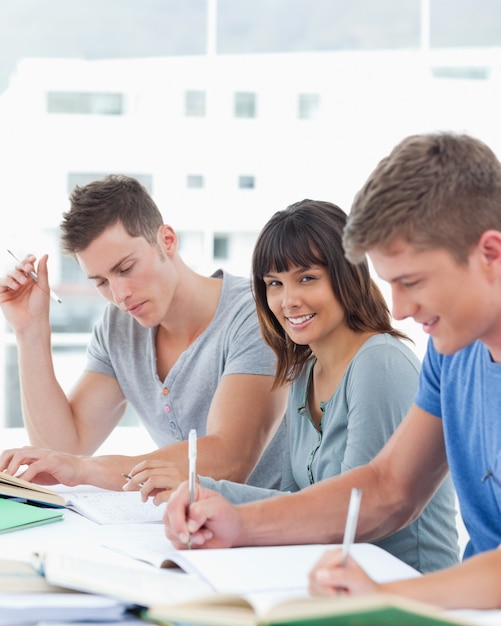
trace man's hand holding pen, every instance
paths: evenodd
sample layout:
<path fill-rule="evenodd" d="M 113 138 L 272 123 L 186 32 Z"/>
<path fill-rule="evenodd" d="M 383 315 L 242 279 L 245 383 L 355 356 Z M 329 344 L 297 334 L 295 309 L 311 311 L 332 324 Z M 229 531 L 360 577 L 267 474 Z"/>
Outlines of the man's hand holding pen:
<path fill-rule="evenodd" d="M 191 535 L 191 544 L 193 548 L 205 547 L 210 548 L 216 548 L 231 547 L 238 544 L 238 538 L 240 534 L 241 522 L 238 507 L 233 505 L 220 494 L 197 484 L 196 489 L 196 500 L 190 504 L 189 484 L 187 480 L 175 490 L 170 497 L 163 517 L 166 535 L 177 549 L 188 549 Z"/>

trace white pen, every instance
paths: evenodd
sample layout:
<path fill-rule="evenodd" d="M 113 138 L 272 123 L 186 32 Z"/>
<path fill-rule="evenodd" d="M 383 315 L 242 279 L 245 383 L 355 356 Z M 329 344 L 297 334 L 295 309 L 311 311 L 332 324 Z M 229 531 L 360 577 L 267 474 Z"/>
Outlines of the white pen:
<path fill-rule="evenodd" d="M 188 446 L 189 468 L 189 503 L 190 507 L 195 500 L 196 465 L 197 453 L 197 434 L 195 429 L 191 429 L 189 433 Z M 191 550 L 192 544 L 192 536 L 190 535 L 188 546 Z"/>
<path fill-rule="evenodd" d="M 351 493 L 344 534 L 342 550 L 342 563 L 343 567 L 346 567 L 351 546 L 353 543 L 355 538 L 358 520 L 362 491 L 357 488 L 353 488 Z"/>
<path fill-rule="evenodd" d="M 49 291 L 50 295 L 52 298 L 54 300 L 58 303 L 62 303 L 62 302 L 58 295 L 51 289 Z M 38 278 L 37 274 L 33 271 L 32 271 L 28 273 L 31 278 L 36 282 L 38 282 Z M 13 252 L 8 249 L 7 248 L 7 252 L 18 262 L 22 262 L 21 261 Z"/>

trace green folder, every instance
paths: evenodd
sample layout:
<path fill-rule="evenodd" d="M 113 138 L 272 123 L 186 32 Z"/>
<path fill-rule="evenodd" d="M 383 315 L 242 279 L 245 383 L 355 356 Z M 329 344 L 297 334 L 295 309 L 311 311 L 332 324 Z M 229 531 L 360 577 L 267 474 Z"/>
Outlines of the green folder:
<path fill-rule="evenodd" d="M 58 521 L 64 519 L 63 512 L 59 509 L 53 509 L 38 507 L 18 501 L 14 499 L 4 498 L 0 498 L 0 533 L 9 532 Z"/>

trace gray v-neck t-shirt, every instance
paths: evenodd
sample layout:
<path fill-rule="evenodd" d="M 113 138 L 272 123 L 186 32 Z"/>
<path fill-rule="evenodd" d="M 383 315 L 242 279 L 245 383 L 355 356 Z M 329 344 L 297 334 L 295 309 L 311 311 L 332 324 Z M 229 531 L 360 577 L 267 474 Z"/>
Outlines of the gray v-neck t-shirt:
<path fill-rule="evenodd" d="M 206 421 L 212 398 L 222 377 L 231 374 L 254 374 L 274 376 L 276 357 L 261 337 L 250 280 L 219 271 L 213 275 L 223 281 L 219 302 L 214 317 L 206 329 L 179 357 L 163 381 L 159 379 L 156 368 L 155 345 L 156 328 L 150 329 L 142 327 L 128 314 L 110 304 L 94 329 L 88 348 L 86 369 L 115 377 L 125 397 L 132 406 L 157 446 L 162 447 L 188 438 L 190 429 L 195 428 L 199 437 L 206 433 Z M 279 487 L 283 466 L 283 451 L 286 446 L 284 421 L 250 477 L 248 484 L 272 488 Z"/>

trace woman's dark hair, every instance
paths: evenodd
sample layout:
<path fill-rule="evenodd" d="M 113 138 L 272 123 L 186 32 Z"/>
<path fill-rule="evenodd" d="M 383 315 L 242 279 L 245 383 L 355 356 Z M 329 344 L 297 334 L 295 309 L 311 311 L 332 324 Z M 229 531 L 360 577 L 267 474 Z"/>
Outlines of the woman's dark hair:
<path fill-rule="evenodd" d="M 390 312 L 384 297 L 370 275 L 368 264 L 364 261 L 358 265 L 351 264 L 345 257 L 342 242 L 342 236 L 347 217 L 339 207 L 331 203 L 306 199 L 275 213 L 259 234 L 253 253 L 252 264 L 253 289 L 261 332 L 265 340 L 277 355 L 277 367 L 274 387 L 295 380 L 312 353 L 309 345 L 299 345 L 292 341 L 268 306 L 264 276 L 272 272 L 283 272 L 295 267 L 307 268 L 316 265 L 327 267 L 334 294 L 344 310 L 348 327 L 357 332 L 371 331 L 388 334 L 401 339 L 409 339 L 405 334 L 392 327 Z"/>

